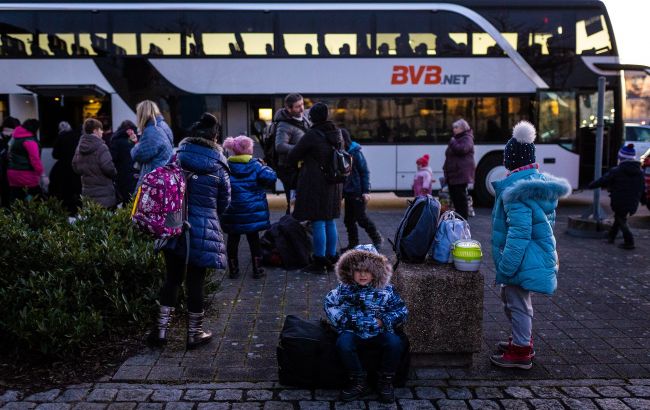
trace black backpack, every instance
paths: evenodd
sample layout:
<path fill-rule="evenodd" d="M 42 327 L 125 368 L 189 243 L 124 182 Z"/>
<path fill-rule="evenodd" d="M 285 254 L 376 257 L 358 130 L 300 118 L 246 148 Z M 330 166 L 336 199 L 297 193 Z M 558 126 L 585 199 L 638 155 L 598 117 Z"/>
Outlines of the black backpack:
<path fill-rule="evenodd" d="M 328 164 L 319 166 L 325 175 L 328 182 L 332 184 L 344 183 L 351 174 L 353 165 L 353 157 L 344 148 L 330 144 L 332 149 L 331 159 Z M 319 130 L 314 130 L 325 138 L 325 134 Z"/>
<path fill-rule="evenodd" d="M 413 201 L 408 201 L 409 205 L 399 225 L 392 245 L 397 257 L 397 261 L 396 266 L 401 261 L 413 263 L 423 263 L 430 249 L 437 230 L 441 207 L 439 201 L 430 195 L 416 197 Z"/>
<path fill-rule="evenodd" d="M 279 121 L 273 121 L 267 128 L 264 133 L 261 142 L 260 140 L 264 155 L 264 162 L 268 165 L 276 171 L 278 167 L 277 159 L 278 161 L 277 154 L 275 148 L 276 132 Z"/>

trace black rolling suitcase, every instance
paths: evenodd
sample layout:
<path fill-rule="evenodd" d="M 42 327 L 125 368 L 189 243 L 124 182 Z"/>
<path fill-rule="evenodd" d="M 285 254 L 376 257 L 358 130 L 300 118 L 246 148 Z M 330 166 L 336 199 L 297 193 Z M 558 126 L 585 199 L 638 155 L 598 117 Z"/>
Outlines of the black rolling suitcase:
<path fill-rule="evenodd" d="M 285 320 L 277 349 L 278 370 L 280 384 L 308 388 L 341 388 L 345 386 L 347 379 L 346 372 L 336 350 L 337 333 L 325 320 L 317 321 L 304 320 L 292 315 L 288 315 Z M 360 358 L 368 374 L 371 383 L 375 383 L 381 356 L 380 349 L 359 351 Z M 398 333 L 406 345 L 395 379 L 395 385 L 403 386 L 408 376 L 409 362 L 409 345 L 407 337 L 402 333 Z"/>

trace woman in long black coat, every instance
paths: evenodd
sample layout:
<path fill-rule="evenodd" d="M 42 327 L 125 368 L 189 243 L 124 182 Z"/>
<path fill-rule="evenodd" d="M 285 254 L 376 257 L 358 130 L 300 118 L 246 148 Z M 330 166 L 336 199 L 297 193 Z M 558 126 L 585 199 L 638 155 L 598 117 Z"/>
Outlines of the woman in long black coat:
<path fill-rule="evenodd" d="M 306 267 L 306 271 L 317 273 L 324 273 L 328 270 L 332 270 L 337 257 L 338 234 L 334 220 L 340 217 L 340 211 L 342 196 L 342 183 L 329 183 L 323 169 L 328 167 L 332 160 L 333 147 L 341 148 L 343 144 L 341 132 L 332 122 L 327 120 L 329 112 L 327 105 L 317 102 L 308 113 L 313 125 L 293 148 L 289 153 L 288 160 L 291 164 L 302 161 L 298 178 L 295 207 L 293 217 L 301 221 L 308 220 L 312 222 L 313 234 L 313 263 Z"/>
<path fill-rule="evenodd" d="M 82 189 L 80 176 L 72 169 L 72 160 L 80 138 L 80 132 L 73 130 L 68 122 L 62 121 L 59 125 L 59 133 L 54 145 L 52 153 L 53 158 L 57 160 L 50 172 L 49 178 L 50 182 L 48 190 L 50 195 L 62 201 L 65 208 L 71 216 L 75 215 L 81 204 L 80 196 Z"/>

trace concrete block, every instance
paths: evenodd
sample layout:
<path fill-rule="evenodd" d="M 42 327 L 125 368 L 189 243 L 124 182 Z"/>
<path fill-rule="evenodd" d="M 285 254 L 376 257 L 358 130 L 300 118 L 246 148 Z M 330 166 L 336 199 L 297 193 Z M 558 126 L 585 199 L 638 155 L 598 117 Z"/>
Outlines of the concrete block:
<path fill-rule="evenodd" d="M 473 353 L 479 352 L 481 347 L 484 282 L 483 275 L 479 272 L 460 272 L 451 265 L 400 263 L 392 281 L 397 291 L 405 302 L 409 310 L 409 319 L 404 329 L 411 343 L 411 366 L 416 367 L 457 366 L 471 366 Z"/>

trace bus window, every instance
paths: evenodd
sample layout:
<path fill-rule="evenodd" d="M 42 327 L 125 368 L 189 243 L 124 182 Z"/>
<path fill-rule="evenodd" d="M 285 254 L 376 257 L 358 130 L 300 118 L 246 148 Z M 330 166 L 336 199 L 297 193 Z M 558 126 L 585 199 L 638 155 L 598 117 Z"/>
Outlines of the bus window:
<path fill-rule="evenodd" d="M 570 149 L 574 149 L 576 133 L 576 97 L 574 92 L 538 92 L 538 141 L 541 143 L 556 143 L 564 145 Z"/>
<path fill-rule="evenodd" d="M 588 55 L 607 54 L 611 54 L 612 48 L 606 23 L 604 17 L 599 15 L 587 16 L 577 19 L 576 26 L 576 54 Z"/>
<path fill-rule="evenodd" d="M 9 33 L 0 35 L 2 55 L 10 57 L 19 57 L 32 55 L 33 45 L 33 34 L 23 34 Z"/>
<path fill-rule="evenodd" d="M 597 92 L 592 94 L 581 94 L 579 97 L 579 120 L 580 128 L 595 128 L 597 123 L 597 102 L 598 96 Z M 605 90 L 604 113 L 604 123 L 607 124 L 613 123 L 615 119 L 614 114 L 615 114 L 614 105 L 614 94 L 612 90 Z"/>
<path fill-rule="evenodd" d="M 496 40 L 488 34 L 484 32 L 472 33 L 472 54 L 475 55 L 500 56 L 504 56 L 505 54 L 501 48 L 496 44 Z M 501 33 L 504 38 L 515 48 L 517 47 L 517 33 Z"/>
<path fill-rule="evenodd" d="M 272 44 L 274 36 L 272 32 L 268 33 L 243 33 L 241 34 L 243 41 L 245 45 L 245 53 L 248 55 L 266 55 L 266 44 Z"/>
<path fill-rule="evenodd" d="M 102 55 L 108 52 L 108 42 L 106 33 L 80 33 L 79 36 L 78 46 L 76 50 L 75 55 Z"/>
<path fill-rule="evenodd" d="M 155 55 L 180 55 L 181 42 L 179 33 L 141 33 L 141 50 L 142 54 Z"/>
<path fill-rule="evenodd" d="M 40 49 L 44 51 L 48 55 L 59 57 L 63 57 L 73 55 L 73 46 L 75 46 L 75 41 L 74 34 L 62 34 L 58 33 L 56 34 L 39 34 L 38 38 L 39 40 Z"/>
<path fill-rule="evenodd" d="M 138 39 L 135 33 L 114 33 L 112 37 L 113 37 L 113 43 L 115 47 L 115 53 L 119 55 L 138 55 L 140 52 Z"/>

